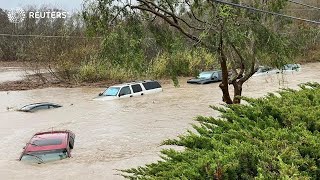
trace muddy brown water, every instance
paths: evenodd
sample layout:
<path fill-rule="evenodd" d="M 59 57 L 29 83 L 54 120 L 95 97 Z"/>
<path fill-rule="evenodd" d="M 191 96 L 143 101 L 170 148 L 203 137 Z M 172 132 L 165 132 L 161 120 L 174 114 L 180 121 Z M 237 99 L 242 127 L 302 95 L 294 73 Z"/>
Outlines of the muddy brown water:
<path fill-rule="evenodd" d="M 185 83 L 186 79 L 180 79 L 181 88 L 174 88 L 172 84 L 166 84 L 162 93 L 112 101 L 92 101 L 93 97 L 103 90 L 99 88 L 52 88 L 23 91 L 0 92 L 0 179 L 123 179 L 115 169 L 122 169 L 134 167 L 159 160 L 159 152 L 162 147 L 158 145 L 167 138 L 174 138 L 190 129 L 194 119 L 197 115 L 212 116 L 217 116 L 217 113 L 207 106 L 212 105 L 218 105 L 221 101 L 221 92 L 218 87 L 218 83 L 206 85 L 190 85 Z M 39 131 L 46 131 L 52 129 L 56 130 L 67 129 L 71 130 L 76 134 L 75 147 L 72 153 L 72 158 L 51 163 L 31 165 L 17 161 L 23 147 L 34 134 Z M 285 87 L 297 88 L 297 84 L 310 81 L 320 82 L 320 63 L 314 63 L 303 66 L 303 71 L 292 73 L 257 76 L 249 80 L 244 86 L 244 95 L 251 97 L 260 97 L 269 92 L 273 92 Z M 25 104 L 46 101 L 62 104 L 63 108 L 41 111 L 34 113 L 27 113 L 19 112 L 12 110 Z M 0 70 L 0 78 L 5 78 L 1 73 L 6 73 Z"/>
<path fill-rule="evenodd" d="M 0 83 L 7 81 L 11 81 L 22 80 L 25 72 L 24 72 L 22 68 L 16 67 L 4 67 L 0 68 Z"/>

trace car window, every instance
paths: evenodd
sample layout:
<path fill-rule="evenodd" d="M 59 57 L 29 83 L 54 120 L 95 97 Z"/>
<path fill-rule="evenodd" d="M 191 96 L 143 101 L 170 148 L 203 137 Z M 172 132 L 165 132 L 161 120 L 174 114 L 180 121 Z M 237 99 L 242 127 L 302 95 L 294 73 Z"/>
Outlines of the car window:
<path fill-rule="evenodd" d="M 118 87 L 110 87 L 106 90 L 105 91 L 104 93 L 103 91 L 103 95 L 108 96 L 116 96 L 117 95 L 120 88 Z"/>
<path fill-rule="evenodd" d="M 218 73 L 216 72 L 212 74 L 212 78 L 215 78 L 213 77 L 217 78 L 218 77 Z"/>
<path fill-rule="evenodd" d="M 60 106 L 54 105 L 48 105 L 48 108 L 56 108 Z"/>
<path fill-rule="evenodd" d="M 120 96 L 131 94 L 131 91 L 129 87 L 130 86 L 126 86 L 121 89 L 119 95 L 120 93 Z"/>
<path fill-rule="evenodd" d="M 210 79 L 212 77 L 212 73 L 210 72 L 203 72 L 199 74 L 198 78 L 203 79 Z"/>
<path fill-rule="evenodd" d="M 44 109 L 49 109 L 49 105 L 39 105 L 41 106 L 36 106 L 29 110 L 34 111 Z"/>
<path fill-rule="evenodd" d="M 21 161 L 25 161 L 31 163 L 42 163 L 64 159 L 68 157 L 67 150 L 65 149 L 58 149 L 56 150 L 43 151 L 29 152 L 27 153 L 22 156 Z"/>
<path fill-rule="evenodd" d="M 159 88 L 161 88 L 161 86 L 158 82 L 154 81 L 150 82 L 148 82 L 142 83 L 146 90 L 154 89 Z"/>
<path fill-rule="evenodd" d="M 136 84 L 131 86 L 134 93 L 137 93 L 142 91 L 142 89 L 140 85 L 141 84 Z"/>

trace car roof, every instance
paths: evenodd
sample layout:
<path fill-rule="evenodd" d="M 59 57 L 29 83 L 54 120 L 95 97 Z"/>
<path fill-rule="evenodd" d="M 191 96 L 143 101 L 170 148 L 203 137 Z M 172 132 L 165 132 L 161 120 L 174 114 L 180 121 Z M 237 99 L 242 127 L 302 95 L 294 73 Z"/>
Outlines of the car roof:
<path fill-rule="evenodd" d="M 50 150 L 63 149 L 67 148 L 67 146 L 68 134 L 71 132 L 65 131 L 49 131 L 51 132 L 46 132 L 36 133 L 30 140 L 25 149 L 25 153 L 32 152 L 43 151 Z M 47 139 L 47 141 L 51 141 L 56 140 L 54 141 L 59 142 L 58 144 L 56 143 L 45 145 L 37 145 L 37 141 L 40 142 L 46 142 Z"/>
<path fill-rule="evenodd" d="M 144 80 L 142 81 L 134 81 L 126 83 L 118 84 L 111 86 L 109 87 L 120 87 L 125 86 L 132 85 L 140 83 L 151 82 L 156 82 L 160 83 L 158 81 L 152 80 Z"/>
<path fill-rule="evenodd" d="M 29 110 L 33 108 L 38 106 L 47 105 L 60 106 L 61 108 L 61 105 L 53 103 L 47 102 L 42 102 L 38 103 L 34 103 L 26 105 L 20 108 L 20 110 Z"/>

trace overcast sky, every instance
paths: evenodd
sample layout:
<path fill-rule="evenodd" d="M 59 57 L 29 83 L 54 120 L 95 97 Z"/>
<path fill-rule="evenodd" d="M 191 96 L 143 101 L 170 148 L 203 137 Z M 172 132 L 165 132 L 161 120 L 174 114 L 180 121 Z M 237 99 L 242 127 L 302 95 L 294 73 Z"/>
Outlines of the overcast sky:
<path fill-rule="evenodd" d="M 53 7 L 65 10 L 71 12 L 69 11 L 73 12 L 79 10 L 81 10 L 81 6 L 83 2 L 83 0 L 0 0 L 0 8 L 9 10 L 15 8 L 21 8 L 25 7 L 29 5 L 40 7 L 44 5 L 48 5 L 51 7 Z"/>

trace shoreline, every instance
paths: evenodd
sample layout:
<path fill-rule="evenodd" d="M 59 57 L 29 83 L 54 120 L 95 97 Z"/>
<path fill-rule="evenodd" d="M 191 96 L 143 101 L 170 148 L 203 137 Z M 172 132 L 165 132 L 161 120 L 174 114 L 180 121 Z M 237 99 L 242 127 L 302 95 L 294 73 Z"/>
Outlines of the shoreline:
<path fill-rule="evenodd" d="M 23 91 L 36 89 L 53 88 L 80 88 L 84 87 L 101 88 L 106 88 L 113 85 L 118 84 L 129 82 L 132 82 L 130 81 L 125 81 L 109 80 L 105 80 L 94 82 L 83 82 L 79 83 L 75 82 L 66 82 L 60 81 L 52 77 L 46 73 L 41 73 L 41 77 L 35 74 L 31 75 L 26 75 L 23 79 L 19 80 L 9 81 L 0 82 L 0 92 L 3 91 Z M 162 79 L 158 80 L 161 84 L 168 84 L 172 83 L 172 79 Z M 44 79 L 41 78 L 44 77 Z"/>
<path fill-rule="evenodd" d="M 0 92 L 3 91 L 23 91 L 36 89 L 53 88 L 81 88 L 85 87 L 98 88 L 106 88 L 113 85 L 117 84 L 126 83 L 124 82 L 119 82 L 111 80 L 107 80 L 103 81 L 88 83 L 90 82 L 82 83 L 76 83 L 56 82 L 49 82 L 45 83 L 37 81 L 33 81 L 26 79 L 22 79 L 24 80 L 12 81 L 8 81 L 0 83 Z M 171 83 L 172 79 L 163 79 L 158 81 L 162 84 L 167 84 Z"/>
<path fill-rule="evenodd" d="M 74 82 L 65 82 L 57 79 L 48 73 L 41 73 L 40 75 L 38 74 L 24 75 L 23 79 L 11 81 L 0 82 L 0 91 L 23 91 L 36 89 L 53 88 L 79 88 L 83 87 L 102 88 L 106 88 L 113 85 L 127 82 L 131 82 L 129 81 L 105 80 L 94 82 L 80 82 L 82 83 Z M 12 68 L 23 69 L 26 62 L 12 62 L 0 61 L 0 66 L 4 69 L 8 68 Z M 172 79 L 168 78 L 164 78 L 157 80 L 162 84 L 173 84 Z M 303 65 L 316 63 L 320 62 L 311 62 L 309 63 L 300 63 Z M 191 77 L 178 77 L 178 79 L 186 79 Z"/>

